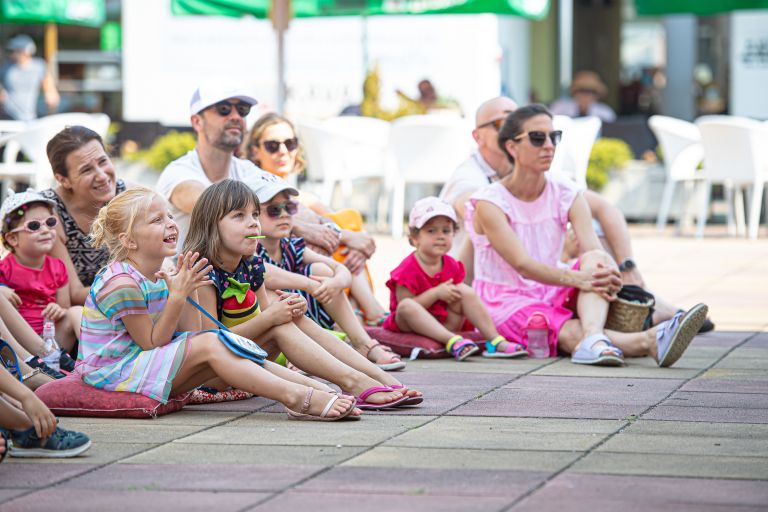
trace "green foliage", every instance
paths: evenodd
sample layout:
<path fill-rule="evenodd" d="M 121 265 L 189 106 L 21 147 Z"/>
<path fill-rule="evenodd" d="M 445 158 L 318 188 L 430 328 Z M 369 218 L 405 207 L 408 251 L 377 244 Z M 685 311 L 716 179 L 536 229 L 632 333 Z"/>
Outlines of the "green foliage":
<path fill-rule="evenodd" d="M 630 147 L 627 143 L 619 139 L 607 138 L 600 138 L 594 144 L 590 157 L 586 178 L 588 187 L 592 190 L 599 191 L 604 187 L 608 180 L 610 169 L 622 169 L 634 156 Z"/>
<path fill-rule="evenodd" d="M 138 159 L 142 160 L 150 167 L 159 171 L 163 170 L 169 163 L 185 154 L 196 146 L 196 140 L 194 135 L 189 132 L 180 132 L 173 130 L 157 138 L 150 148 L 137 154 Z"/>

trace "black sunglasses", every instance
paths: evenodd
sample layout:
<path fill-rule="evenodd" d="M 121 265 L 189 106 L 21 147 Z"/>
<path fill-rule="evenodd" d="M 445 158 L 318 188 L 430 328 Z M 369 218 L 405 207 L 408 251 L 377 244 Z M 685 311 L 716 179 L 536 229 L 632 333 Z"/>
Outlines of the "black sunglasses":
<path fill-rule="evenodd" d="M 28 221 L 21 226 L 14 229 L 9 232 L 14 233 L 20 231 L 35 232 L 45 226 L 51 229 L 55 228 L 58 222 L 58 218 L 54 216 L 50 216 L 43 221 L 33 220 Z"/>
<path fill-rule="evenodd" d="M 267 215 L 271 218 L 279 218 L 284 210 L 290 216 L 295 215 L 298 211 L 298 204 L 292 201 L 288 201 L 288 202 L 273 204 L 266 207 L 266 211 Z"/>
<path fill-rule="evenodd" d="M 240 117 L 244 118 L 251 112 L 252 105 L 247 103 L 242 102 L 238 103 L 231 103 L 228 101 L 223 101 L 216 103 L 213 107 L 220 116 L 225 117 L 229 116 L 232 111 L 233 106 Z"/>
<path fill-rule="evenodd" d="M 281 145 L 285 145 L 286 150 L 290 152 L 296 150 L 298 147 L 299 142 L 297 137 L 293 137 L 282 141 L 276 140 L 265 140 L 260 143 L 256 141 L 256 146 L 262 145 L 263 147 L 268 153 L 273 154 L 279 151 Z"/>
<path fill-rule="evenodd" d="M 537 147 L 542 147 L 548 136 L 554 147 L 561 141 L 562 135 L 562 131 L 556 130 L 548 133 L 541 131 L 530 131 L 519 135 L 512 140 L 518 141 L 526 136 L 528 136 L 532 146 Z"/>

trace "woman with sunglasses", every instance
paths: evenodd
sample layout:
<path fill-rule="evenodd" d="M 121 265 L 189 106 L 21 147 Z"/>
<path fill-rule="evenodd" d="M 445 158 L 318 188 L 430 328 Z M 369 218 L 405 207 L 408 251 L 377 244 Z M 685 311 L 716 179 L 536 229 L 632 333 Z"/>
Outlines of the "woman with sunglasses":
<path fill-rule="evenodd" d="M 540 314 L 547 320 L 549 356 L 557 356 L 558 349 L 571 354 L 571 361 L 580 364 L 617 366 L 624 364 L 624 355 L 632 357 L 653 356 L 661 366 L 671 366 L 681 356 L 706 318 L 707 306 L 700 304 L 647 331 L 636 333 L 621 333 L 604 329 L 610 301 L 614 300 L 622 284 L 616 263 L 602 248 L 592 226 L 589 206 L 572 183 L 554 179 L 546 175 L 562 133 L 553 129 L 551 113 L 542 105 L 530 105 L 518 109 L 507 117 L 499 133 L 498 144 L 515 169 L 499 181 L 474 194 L 467 204 L 467 229 L 475 249 L 475 279 L 473 285 L 488 308 L 500 334 L 527 346 L 527 329 L 529 320 Z M 557 265 L 569 221 L 583 253 L 572 268 L 563 268 Z"/>
<path fill-rule="evenodd" d="M 108 254 L 104 248 L 93 248 L 90 244 L 88 234 L 100 208 L 126 189 L 126 183 L 116 177 L 114 168 L 99 134 L 83 126 L 70 126 L 61 131 L 48 142 L 47 153 L 57 185 L 40 193 L 43 197 L 53 202 L 58 222 L 56 226 L 57 241 L 50 255 L 63 261 L 68 269 L 72 304 L 83 304 L 96 274 L 108 261 Z"/>
<path fill-rule="evenodd" d="M 308 245 L 322 254 L 332 255 L 334 259 L 345 264 L 352 274 L 351 297 L 356 304 L 365 324 L 369 326 L 381 326 L 388 313 L 378 302 L 373 294 L 372 283 L 365 264 L 375 251 L 375 242 L 371 236 L 363 232 L 364 226 L 362 217 L 357 210 L 347 209 L 334 212 L 303 192 L 298 199 L 302 206 L 294 217 L 294 234 L 304 238 Z M 251 160 L 262 169 L 283 178 L 301 172 L 304 168 L 300 145 L 294 128 L 290 121 L 275 113 L 268 113 L 259 118 L 254 125 L 243 147 L 243 156 Z M 378 345 L 367 356 L 375 364 L 390 365 L 401 363 L 397 356 L 385 350 L 383 346 Z M 331 248 L 327 243 L 327 237 L 330 233 L 335 243 Z"/>

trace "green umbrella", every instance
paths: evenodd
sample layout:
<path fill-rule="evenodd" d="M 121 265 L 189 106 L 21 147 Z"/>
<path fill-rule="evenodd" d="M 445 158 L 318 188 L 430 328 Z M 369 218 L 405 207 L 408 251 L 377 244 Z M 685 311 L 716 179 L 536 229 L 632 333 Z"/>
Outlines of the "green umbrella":
<path fill-rule="evenodd" d="M 259 18 L 270 17 L 273 5 L 282 14 L 272 15 L 277 37 L 278 60 L 278 94 L 277 105 L 278 111 L 283 112 L 285 97 L 284 62 L 284 33 L 290 16 L 301 18 L 333 16 L 419 15 L 450 14 L 468 14 L 487 13 L 520 16 L 535 20 L 542 19 L 548 15 L 550 0 L 171 0 L 172 13 L 176 15 L 214 15 L 235 17 L 250 15 Z"/>
<path fill-rule="evenodd" d="M 104 0 L 0 0 L 0 22 L 19 23 L 52 23 L 72 25 L 80 25 L 98 27 L 105 22 L 105 9 Z"/>
<path fill-rule="evenodd" d="M 639 15 L 695 14 L 695 15 L 706 16 L 729 12 L 737 10 L 754 9 L 764 9 L 768 8 L 768 0 L 635 0 L 636 10 Z"/>

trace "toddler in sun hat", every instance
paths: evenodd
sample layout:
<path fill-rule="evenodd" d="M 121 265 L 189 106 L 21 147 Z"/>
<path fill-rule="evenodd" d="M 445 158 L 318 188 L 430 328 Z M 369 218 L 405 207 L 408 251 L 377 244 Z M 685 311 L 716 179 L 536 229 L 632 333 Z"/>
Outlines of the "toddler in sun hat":
<path fill-rule="evenodd" d="M 445 344 L 447 351 L 459 362 L 480 350 L 476 343 L 463 337 L 460 332 L 477 328 L 487 340 L 484 357 L 505 358 L 525 357 L 527 353 L 524 347 L 499 335 L 488 313 L 472 288 L 463 283 L 466 272 L 462 263 L 448 255 L 458 224 L 454 209 L 448 204 L 436 197 L 426 197 L 416 202 L 409 216 L 409 242 L 415 249 L 392 273 L 387 285 L 390 290 L 390 314 L 382 327 L 395 332 L 412 332 L 428 337 Z"/>

